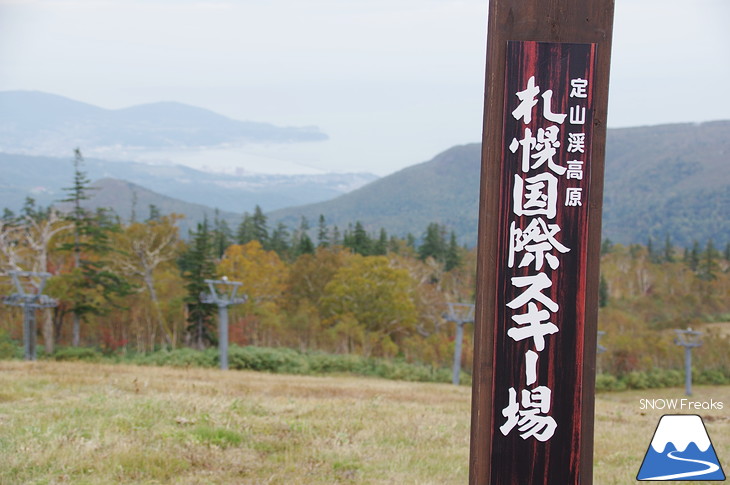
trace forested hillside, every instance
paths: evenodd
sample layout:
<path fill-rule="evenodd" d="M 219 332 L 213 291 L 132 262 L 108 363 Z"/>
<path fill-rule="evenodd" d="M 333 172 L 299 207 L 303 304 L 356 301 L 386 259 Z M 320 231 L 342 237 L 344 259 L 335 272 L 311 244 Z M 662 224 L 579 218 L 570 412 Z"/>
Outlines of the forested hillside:
<path fill-rule="evenodd" d="M 675 244 L 688 248 L 695 242 L 730 240 L 730 169 L 730 120 L 697 124 L 682 124 L 608 130 L 605 175 L 603 218 L 603 236 L 616 242 L 648 244 L 650 238 L 656 241 L 670 237 Z M 480 145 L 472 144 L 450 148 L 427 162 L 407 168 L 333 200 L 299 207 L 273 211 L 270 215 L 273 220 L 295 225 L 302 216 L 312 220 L 322 214 L 333 223 L 341 225 L 354 220 L 360 221 L 369 231 L 383 227 L 390 233 L 403 235 L 409 232 L 417 235 L 428 222 L 435 221 L 456 232 L 461 242 L 472 245 L 476 242 L 478 211 L 480 167 Z"/>
<path fill-rule="evenodd" d="M 59 346 L 86 346 L 111 355 L 190 347 L 201 349 L 217 345 L 216 307 L 200 302 L 200 294 L 209 291 L 203 280 L 222 277 L 243 283 L 239 292 L 248 296 L 248 302 L 230 308 L 230 339 L 233 344 L 291 348 L 301 352 L 323 351 L 336 354 L 383 357 L 442 368 L 450 365 L 454 347 L 454 325 L 443 318 L 448 302 L 473 302 L 475 285 L 475 252 L 457 245 L 456 235 L 435 222 L 427 225 L 422 243 L 393 236 L 384 231 L 369 234 L 359 222 L 342 230 L 320 219 L 316 227 L 301 226 L 290 231 L 283 225 L 271 226 L 265 215 L 258 209 L 233 230 L 220 220 L 198 225 L 189 240 L 182 240 L 174 218 L 154 212 L 140 222 L 124 223 L 104 212 L 75 211 L 70 217 L 28 205 L 20 217 L 3 219 L 0 228 L 0 263 L 3 273 L 13 270 L 47 271 L 52 275 L 44 291 L 60 303 L 55 309 L 42 310 L 38 315 L 40 342 L 48 355 Z M 668 239 L 661 244 L 626 246 L 605 241 L 603 247 L 599 328 L 607 333 L 601 342 L 609 350 L 600 356 L 599 367 L 621 385 L 628 379 L 648 379 L 656 369 L 673 370 L 668 379 L 679 377 L 682 354 L 672 343 L 673 328 L 707 328 L 708 323 L 730 321 L 730 244 L 716 242 L 681 250 Z M 712 383 L 730 380 L 730 340 L 717 334 L 707 334 L 704 346 L 695 353 L 697 369 Z M 7 356 L 22 337 L 22 314 L 16 307 L 1 306 L 0 349 Z M 465 372 L 471 371 L 471 337 L 467 334 L 462 364 Z M 2 278 L 1 294 L 12 294 L 9 278 Z M 69 199 L 79 196 L 79 190 L 69 192 Z"/>
<path fill-rule="evenodd" d="M 694 241 L 704 243 L 712 238 L 716 242 L 730 239 L 730 147 L 730 120 L 699 124 L 685 124 L 611 130 L 608 139 L 605 181 L 603 229 L 604 237 L 623 243 L 647 243 L 650 237 L 656 242 L 669 237 L 678 245 L 690 248 Z"/>
<path fill-rule="evenodd" d="M 409 167 L 370 183 L 363 187 L 329 201 L 274 211 L 270 212 L 270 219 L 294 226 L 302 217 L 315 221 L 321 213 L 327 220 L 341 227 L 353 221 L 360 221 L 368 231 L 376 231 L 382 227 L 391 233 L 403 236 L 409 233 L 419 237 L 428 223 L 435 222 L 446 226 L 457 234 L 460 242 L 473 246 L 477 236 L 477 218 L 479 199 L 480 156 L 481 152 L 479 143 L 453 147 L 439 154 L 430 161 Z"/>
<path fill-rule="evenodd" d="M 667 240 L 662 244 L 647 246 L 639 245 L 614 245 L 604 240 L 601 269 L 599 329 L 606 332 L 599 342 L 608 349 L 599 358 L 599 370 L 617 376 L 624 376 L 636 371 L 648 373 L 675 368 L 675 385 L 680 385 L 684 355 L 682 349 L 674 344 L 675 329 L 693 328 L 704 333 L 702 346 L 692 353 L 696 369 L 706 371 L 708 378 L 714 375 L 719 380 L 730 371 L 730 277 L 730 242 L 719 247 L 711 242 L 702 247 L 696 245 L 686 250 L 675 247 Z"/>
<path fill-rule="evenodd" d="M 75 153 L 73 177 L 63 194 L 65 212 L 28 201 L 18 214 L 5 210 L 0 222 L 0 294 L 11 295 L 10 271 L 48 272 L 50 276 L 44 289 L 59 305 L 38 312 L 39 335 L 46 354 L 52 355 L 58 347 L 86 347 L 108 355 L 145 354 L 162 349 L 207 349 L 217 345 L 216 306 L 201 302 L 207 279 L 224 278 L 241 283 L 240 293 L 249 297 L 245 303 L 230 308 L 230 340 L 233 344 L 392 359 L 427 366 L 432 370 L 449 366 L 454 352 L 454 324 L 443 317 L 448 302 L 474 302 L 476 249 L 461 244 L 476 231 L 478 144 L 449 149 L 430 162 L 398 172 L 328 204 L 310 207 L 311 217 L 292 212 L 287 220 L 266 215 L 259 205 L 239 218 L 216 212 L 197 221 L 188 221 L 190 234 L 181 232 L 179 216 L 152 194 L 118 181 L 109 181 L 107 208 L 87 205 L 95 191 L 85 173 L 80 150 Z M 728 171 L 723 170 L 730 122 L 622 130 L 613 135 L 621 150 L 611 152 L 606 173 L 606 228 L 602 250 L 599 325 L 607 351 L 599 356 L 602 389 L 679 383 L 682 353 L 673 343 L 674 329 L 691 326 L 705 332 L 704 345 L 694 353 L 697 371 L 703 382 L 730 383 L 730 342 L 725 323 L 730 321 L 730 235 L 727 230 Z M 0 307 L 0 356 L 16 356 L 23 333 L 21 309 L 6 305 Z M 115 210 L 137 196 L 134 217 L 122 217 Z M 471 370 L 471 337 L 467 334 L 461 369 Z M 675 144 L 666 150 L 657 148 L 669 138 Z M 31 277 L 27 291 L 40 282 Z M 444 221 L 456 221 L 457 230 Z M 616 224 L 613 213 L 623 214 Z"/>
<path fill-rule="evenodd" d="M 474 246 L 477 236 L 480 168 L 480 145 L 471 144 L 450 148 L 427 162 L 412 166 L 364 185 L 375 177 L 367 174 L 335 174 L 303 176 L 241 175 L 210 174 L 179 166 L 153 166 L 139 163 L 109 162 L 89 158 L 87 165 L 92 178 L 114 178 L 135 184 L 136 188 L 124 182 L 109 183 L 91 196 L 91 207 L 112 207 L 122 219 L 130 220 L 133 212 L 133 191 L 143 195 L 167 214 L 174 212 L 187 215 L 185 229 L 214 216 L 216 207 L 232 214 L 221 216 L 236 226 L 245 212 L 252 212 L 257 205 L 265 210 L 273 224 L 282 223 L 291 229 L 299 227 L 303 218 L 313 225 L 321 215 L 331 224 L 343 229 L 358 221 L 367 232 L 377 233 L 381 228 L 396 236 L 422 238 L 428 224 L 435 222 L 454 232 L 459 243 Z M 658 242 L 668 237 L 678 246 L 690 248 L 695 241 L 703 245 L 711 239 L 716 242 L 730 240 L 730 172 L 727 168 L 730 151 L 730 120 L 698 124 L 682 124 L 608 130 L 603 211 L 603 237 L 624 244 Z M 63 197 L 61 180 L 69 173 L 70 163 L 61 159 L 0 154 L 0 167 L 5 175 L 0 182 L 5 207 L 16 211 L 26 196 L 31 196 L 41 205 L 55 203 Z M 147 204 L 137 204 L 136 215 L 147 211 Z M 30 165 L 37 167 L 35 171 L 25 170 Z M 305 204 L 314 200 L 326 200 L 313 204 Z M 197 203 L 194 208 L 185 203 Z"/>

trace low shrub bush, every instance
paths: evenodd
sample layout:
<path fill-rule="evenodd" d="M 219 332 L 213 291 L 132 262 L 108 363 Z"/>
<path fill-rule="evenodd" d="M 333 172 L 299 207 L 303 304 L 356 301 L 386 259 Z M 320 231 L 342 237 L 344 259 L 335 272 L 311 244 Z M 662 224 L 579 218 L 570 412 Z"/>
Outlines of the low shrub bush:
<path fill-rule="evenodd" d="M 187 348 L 181 348 L 172 350 L 162 350 L 146 354 L 141 354 L 121 359 L 122 362 L 128 362 L 141 365 L 184 367 L 215 367 L 217 364 L 217 354 L 215 349 L 207 349 L 203 351 Z"/>
<path fill-rule="evenodd" d="M 58 361 L 79 361 L 98 362 L 102 360 L 103 355 L 98 351 L 96 349 L 83 347 L 67 347 L 63 348 L 59 348 L 49 357 L 52 359 Z"/>
<path fill-rule="evenodd" d="M 3 330 L 0 330 L 0 360 L 18 359 L 23 357 L 23 350 L 21 346 L 9 336 L 7 332 Z"/>
<path fill-rule="evenodd" d="M 243 347 L 232 345 L 229 349 L 229 369 L 277 373 L 317 375 L 332 374 L 343 374 L 418 382 L 431 382 L 450 383 L 453 371 L 449 368 L 440 368 L 429 365 L 389 359 L 368 357 L 351 354 L 329 354 L 321 352 L 301 352 L 294 349 L 249 346 Z M 210 348 L 202 351 L 189 348 L 182 348 L 171 350 L 160 350 L 145 354 L 121 355 L 106 357 L 96 349 L 67 347 L 58 349 L 50 358 L 59 361 L 106 361 L 141 365 L 215 368 L 220 366 L 218 348 Z M 602 373 L 596 375 L 596 391 L 642 390 L 651 388 L 682 387 L 684 382 L 684 374 L 682 370 L 656 368 L 649 371 L 635 371 L 620 375 Z M 723 368 L 694 370 L 693 383 L 701 385 L 730 385 L 730 370 Z M 22 348 L 5 334 L 0 333 L 0 359 L 22 358 Z M 460 378 L 461 385 L 471 385 L 472 376 L 462 371 Z M 43 351 L 39 348 L 39 358 L 43 358 Z"/>
<path fill-rule="evenodd" d="M 693 378 L 695 383 L 702 385 L 723 385 L 730 384 L 730 374 L 728 371 L 721 369 L 706 369 L 698 373 L 695 373 Z"/>
<path fill-rule="evenodd" d="M 597 374 L 596 379 L 596 391 L 621 391 L 626 389 L 626 384 L 618 379 L 617 377 L 611 374 Z"/>
<path fill-rule="evenodd" d="M 665 370 L 656 368 L 646 373 L 647 388 L 656 388 L 675 387 L 682 386 L 684 379 L 683 375 L 680 371 L 672 369 Z"/>
<path fill-rule="evenodd" d="M 228 359 L 229 369 L 244 370 L 264 371 L 276 373 L 305 374 L 309 372 L 309 367 L 306 358 L 300 353 L 292 349 L 286 348 L 273 348 L 249 346 L 245 347 L 232 346 L 229 350 Z"/>

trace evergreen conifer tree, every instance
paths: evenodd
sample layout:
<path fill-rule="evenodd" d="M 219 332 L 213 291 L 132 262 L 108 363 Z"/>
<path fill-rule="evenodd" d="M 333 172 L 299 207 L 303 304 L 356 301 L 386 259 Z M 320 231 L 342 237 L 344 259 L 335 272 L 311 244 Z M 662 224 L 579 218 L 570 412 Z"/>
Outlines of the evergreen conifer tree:
<path fill-rule="evenodd" d="M 68 218 L 73 224 L 73 241 L 61 246 L 61 250 L 73 251 L 74 268 L 71 273 L 64 275 L 68 289 L 66 297 L 70 301 L 73 317 L 72 344 L 77 347 L 80 343 L 80 324 L 83 317 L 88 314 L 102 315 L 108 313 L 114 306 L 114 298 L 129 295 L 133 290 L 132 286 L 124 277 L 110 269 L 109 262 L 105 259 L 113 250 L 110 245 L 109 238 L 110 232 L 119 230 L 119 219 L 109 217 L 109 212 L 99 208 L 94 216 L 82 206 L 83 201 L 88 200 L 91 189 L 90 181 L 82 170 L 83 158 L 81 151 L 77 147 L 74 159 L 74 179 L 72 187 L 64 188 L 69 196 L 61 201 L 73 204 Z M 95 297 L 100 291 L 102 299 Z"/>
<path fill-rule="evenodd" d="M 427 228 L 422 244 L 418 249 L 418 255 L 421 260 L 425 260 L 430 257 L 439 262 L 444 263 L 446 259 L 447 246 L 445 240 L 445 230 L 437 223 L 430 223 Z"/>
<path fill-rule="evenodd" d="M 222 257 L 225 251 L 232 242 L 233 237 L 232 232 L 226 221 L 220 218 L 220 211 L 215 208 L 215 213 L 212 238 L 213 236 L 213 243 L 215 256 L 218 258 Z"/>
<path fill-rule="evenodd" d="M 607 306 L 609 298 L 609 290 L 608 283 L 606 279 L 603 274 L 600 276 L 599 287 L 599 307 L 603 308 Z"/>
<path fill-rule="evenodd" d="M 288 242 L 290 235 L 285 223 L 279 222 L 277 226 L 271 234 L 269 249 L 276 252 L 282 260 L 287 260 L 289 257 L 290 247 Z"/>
<path fill-rule="evenodd" d="M 242 221 L 239 226 L 237 230 L 236 238 L 236 242 L 241 245 L 244 245 L 251 241 L 255 239 L 255 231 L 253 218 L 251 214 L 245 211 Z"/>
<path fill-rule="evenodd" d="M 315 246 L 313 242 L 307 233 L 303 231 L 300 235 L 299 241 L 296 252 L 298 257 L 304 254 L 314 254 L 315 250 Z"/>
<path fill-rule="evenodd" d="M 414 251 L 416 248 L 416 240 L 415 236 L 411 233 L 409 232 L 406 236 L 406 246 L 412 248 Z"/>
<path fill-rule="evenodd" d="M 459 267 L 462 262 L 462 258 L 459 246 L 458 246 L 455 232 L 453 230 L 450 234 L 450 238 L 448 246 L 444 258 L 445 270 L 448 271 Z"/>
<path fill-rule="evenodd" d="M 368 256 L 372 254 L 372 240 L 365 230 L 364 227 L 360 221 L 356 221 L 354 229 L 352 233 L 347 235 L 344 245 L 349 248 L 355 253 L 364 256 Z"/>
<path fill-rule="evenodd" d="M 664 254 L 664 261 L 669 262 L 674 262 L 675 258 L 674 257 L 674 248 L 671 241 L 671 238 L 668 234 L 665 239 Z"/>
<path fill-rule="evenodd" d="M 324 215 L 320 213 L 318 224 L 318 237 L 317 235 L 318 242 L 318 247 L 329 247 L 330 243 L 329 231 L 327 227 Z"/>
<path fill-rule="evenodd" d="M 342 245 L 341 234 L 339 229 L 337 225 L 333 227 L 331 243 L 333 246 Z"/>
<path fill-rule="evenodd" d="M 600 253 L 602 255 L 608 254 L 612 251 L 613 247 L 613 242 L 608 238 L 606 238 L 602 241 Z"/>
<path fill-rule="evenodd" d="M 187 306 L 188 319 L 187 336 L 191 346 L 202 350 L 207 344 L 216 343 L 212 327 L 213 317 L 216 311 L 214 305 L 202 303 L 200 299 L 202 294 L 208 291 L 208 287 L 204 279 L 214 279 L 215 275 L 214 245 L 212 235 L 208 227 L 208 222 L 205 220 L 197 225 L 197 230 L 191 234 L 191 239 L 186 249 L 178 260 L 178 264 L 182 276 L 186 281 L 187 294 L 184 300 Z"/>
<path fill-rule="evenodd" d="M 713 240 L 709 239 L 703 255 L 699 275 L 702 279 L 709 280 L 716 279 L 717 261 L 718 253 L 714 246 Z"/>
<path fill-rule="evenodd" d="M 372 255 L 386 255 L 388 251 L 388 238 L 387 233 L 384 228 L 381 228 L 378 239 L 373 243 Z"/>
<path fill-rule="evenodd" d="M 647 248 L 647 252 L 649 260 L 649 261 L 654 262 L 655 260 L 655 251 L 652 238 L 650 237 L 648 240 L 646 248 Z"/>
<path fill-rule="evenodd" d="M 160 221 L 161 219 L 161 213 L 158 207 L 154 204 L 150 204 L 148 208 L 149 212 L 148 219 L 147 217 L 147 222 L 156 221 Z"/>
<path fill-rule="evenodd" d="M 6 208 L 3 209 L 3 213 L 0 219 L 3 223 L 8 224 L 15 222 L 16 218 L 16 217 L 13 211 L 6 207 Z"/>
<path fill-rule="evenodd" d="M 700 256 L 699 243 L 695 240 L 693 244 L 691 249 L 687 255 L 688 256 L 686 261 L 688 265 L 692 271 L 697 271 L 699 267 L 700 260 Z"/>
<path fill-rule="evenodd" d="M 255 205 L 254 213 L 251 218 L 251 222 L 253 234 L 253 239 L 258 241 L 264 249 L 269 249 L 270 244 L 267 223 L 267 218 L 259 205 Z"/>
<path fill-rule="evenodd" d="M 299 228 L 293 236 L 292 245 L 293 253 L 294 251 L 293 257 L 296 258 L 304 254 L 313 254 L 315 249 L 314 244 L 308 233 L 310 228 L 308 220 L 302 215 Z"/>

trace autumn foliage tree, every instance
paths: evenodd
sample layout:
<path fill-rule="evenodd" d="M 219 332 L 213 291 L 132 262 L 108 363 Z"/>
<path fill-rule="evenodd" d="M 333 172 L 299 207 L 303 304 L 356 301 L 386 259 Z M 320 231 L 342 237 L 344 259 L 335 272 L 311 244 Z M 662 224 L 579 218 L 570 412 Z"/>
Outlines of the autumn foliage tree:
<path fill-rule="evenodd" d="M 398 353 L 398 343 L 414 332 L 417 321 L 416 307 L 414 301 L 414 282 L 406 270 L 392 267 L 387 257 L 381 256 L 364 257 L 355 254 L 345 265 L 339 268 L 325 288 L 321 303 L 326 322 L 331 331 L 341 341 L 343 350 L 352 351 L 356 349 L 367 355 L 381 355 L 392 356 Z"/>
<path fill-rule="evenodd" d="M 148 294 L 153 312 L 155 324 L 166 346 L 175 347 L 174 323 L 166 321 L 161 306 L 156 281 L 158 270 L 164 264 L 173 261 L 178 253 L 180 243 L 176 221 L 178 216 L 162 216 L 144 223 L 132 223 L 114 236 L 113 241 L 118 253 L 114 261 L 115 266 L 126 276 L 139 281 L 138 287 Z"/>
<path fill-rule="evenodd" d="M 211 227 L 206 220 L 192 233 L 180 236 L 176 217 L 163 215 L 155 208 L 146 221 L 125 221 L 103 210 L 93 213 L 83 208 L 88 182 L 82 174 L 80 151 L 74 187 L 69 194 L 71 217 L 52 209 L 39 208 L 29 199 L 18 216 L 6 210 L 0 221 L 0 272 L 15 269 L 51 272 L 46 292 L 59 300 L 59 307 L 46 313 L 42 334 L 48 354 L 56 345 L 77 343 L 82 326 L 70 330 L 63 322 L 73 312 L 82 317 L 84 341 L 106 352 L 146 352 L 184 345 L 200 349 L 217 344 L 216 307 L 201 302 L 200 295 L 209 291 L 205 280 L 226 278 L 243 283 L 238 292 L 249 297 L 247 303 L 229 307 L 231 344 L 264 346 L 286 346 L 306 352 L 322 351 L 398 358 L 437 366 L 449 366 L 453 357 L 455 326 L 443 318 L 448 302 L 472 303 L 476 293 L 476 250 L 458 246 L 456 235 L 440 224 L 431 223 L 420 236 L 389 236 L 383 229 L 369 233 L 361 223 L 350 224 L 342 233 L 322 216 L 314 229 L 304 220 L 292 230 L 279 221 L 271 231 L 261 208 L 244 217 L 235 238 L 218 212 Z M 730 321 L 730 244 L 716 245 L 715 240 L 676 249 L 667 237 L 663 246 L 621 245 L 605 240 L 602 246 L 599 328 L 606 332 L 600 343 L 609 350 L 599 356 L 599 369 L 617 375 L 681 367 L 681 354 L 672 343 L 673 328 L 708 328 L 708 337 L 694 359 L 700 367 L 730 377 L 730 341 L 721 335 L 711 334 L 712 322 Z M 0 306 L 0 329 L 15 338 L 23 333 L 18 310 Z M 471 325 L 466 326 L 463 369 L 468 370 L 471 362 Z M 7 278 L 0 282 L 0 291 L 9 292 Z"/>
<path fill-rule="evenodd" d="M 284 306 L 288 314 L 289 324 L 295 334 L 291 344 L 303 350 L 321 347 L 326 347 L 322 324 L 322 299 L 325 294 L 325 289 L 339 269 L 344 266 L 352 256 L 350 252 L 339 246 L 326 246 L 322 245 L 312 254 L 303 254 L 292 264 L 290 269 L 285 292 Z"/>
<path fill-rule="evenodd" d="M 231 310 L 234 314 L 234 318 L 242 314 L 247 318 L 238 318 L 238 322 L 247 322 L 249 326 L 246 337 L 253 343 L 274 341 L 274 330 L 282 324 L 281 314 L 279 308 L 281 297 L 285 287 L 288 270 L 287 266 L 283 263 L 276 252 L 264 250 L 262 245 L 259 241 L 254 239 L 243 245 L 235 244 L 228 247 L 217 266 L 217 274 L 230 280 L 242 282 L 239 293 L 244 294 L 248 297 L 247 303 Z"/>

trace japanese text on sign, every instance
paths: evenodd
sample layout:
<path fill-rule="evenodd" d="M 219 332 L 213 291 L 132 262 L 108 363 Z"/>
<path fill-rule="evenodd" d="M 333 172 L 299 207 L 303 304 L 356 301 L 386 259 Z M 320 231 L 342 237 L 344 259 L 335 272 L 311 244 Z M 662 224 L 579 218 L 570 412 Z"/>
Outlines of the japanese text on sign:
<path fill-rule="evenodd" d="M 509 224 L 507 268 L 527 268 L 528 274 L 509 278 L 516 295 L 505 303 L 511 320 L 506 336 L 514 342 L 526 341 L 529 345 L 523 356 L 525 388 L 519 384 L 496 390 L 507 394 L 507 406 L 500 410 L 504 420 L 498 429 L 505 436 L 516 431 L 523 440 L 534 439 L 542 442 L 550 440 L 560 425 L 551 414 L 553 391 L 546 382 L 540 382 L 539 364 L 540 356 L 561 331 L 561 323 L 555 318 L 561 304 L 553 300 L 550 293 L 555 277 L 560 277 L 561 257 L 572 250 L 561 241 L 561 226 L 558 215 L 561 205 L 568 208 L 582 207 L 584 171 L 587 166 L 586 111 L 590 81 L 581 77 L 571 77 L 568 88 L 568 103 L 562 107 L 553 103 L 555 86 L 539 86 L 533 74 L 520 91 L 508 93 L 517 105 L 508 115 L 521 124 L 520 134 L 509 140 L 505 163 L 514 163 L 511 214 Z"/>

